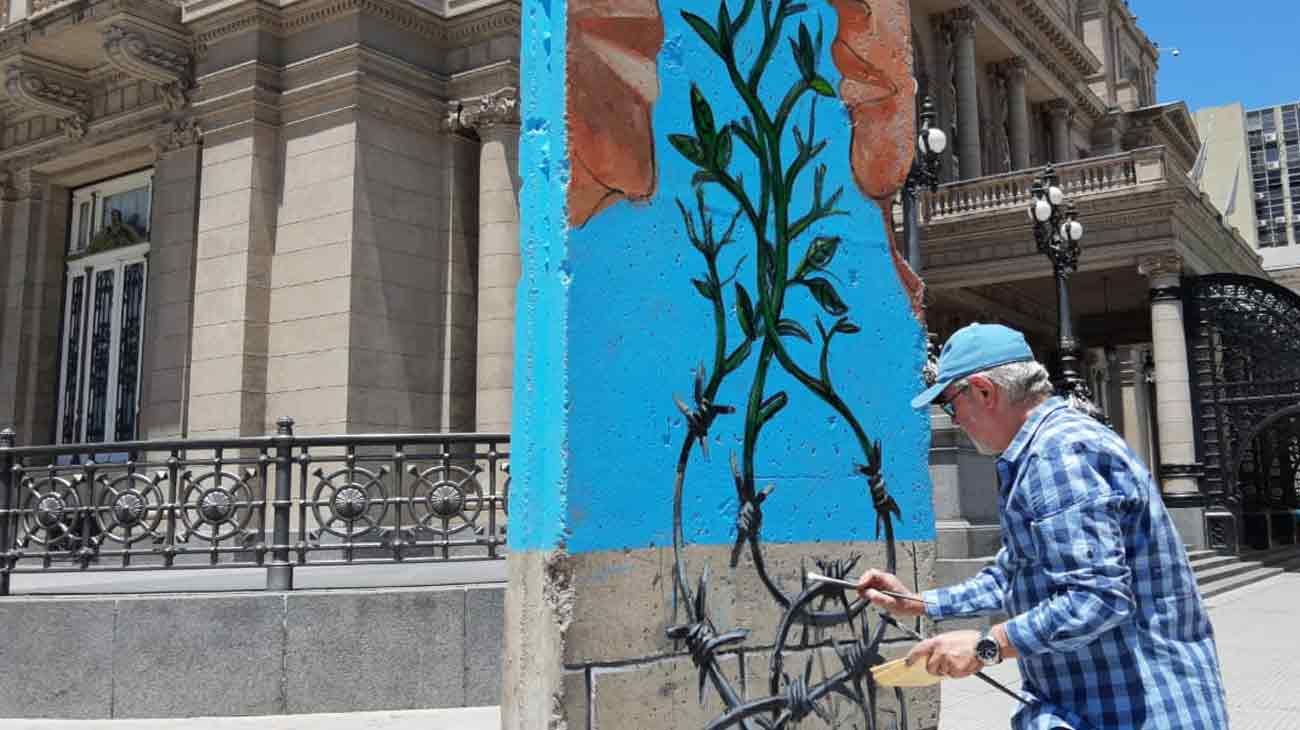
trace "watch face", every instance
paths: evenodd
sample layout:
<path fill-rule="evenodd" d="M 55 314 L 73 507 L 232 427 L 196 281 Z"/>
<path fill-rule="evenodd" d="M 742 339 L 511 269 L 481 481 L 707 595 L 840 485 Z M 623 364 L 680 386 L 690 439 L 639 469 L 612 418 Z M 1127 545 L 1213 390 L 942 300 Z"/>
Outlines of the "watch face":
<path fill-rule="evenodd" d="M 983 637 L 977 643 L 975 649 L 976 656 L 979 660 L 987 665 L 998 662 L 1000 655 L 999 648 L 996 641 L 990 637 Z"/>

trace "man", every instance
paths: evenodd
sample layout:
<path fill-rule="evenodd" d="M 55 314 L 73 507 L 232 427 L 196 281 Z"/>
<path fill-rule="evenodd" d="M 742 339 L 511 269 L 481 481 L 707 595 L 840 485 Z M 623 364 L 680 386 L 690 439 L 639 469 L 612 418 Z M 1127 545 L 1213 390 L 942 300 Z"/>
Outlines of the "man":
<path fill-rule="evenodd" d="M 955 333 L 941 351 L 936 382 L 911 402 L 917 409 L 939 404 L 983 454 L 997 455 L 1002 546 L 993 564 L 962 584 L 914 595 L 892 574 L 869 569 L 859 580 L 859 591 L 877 607 L 902 616 L 925 613 L 934 619 L 1002 613 L 1013 617 L 986 632 L 953 630 L 915 645 L 908 662 L 923 661 L 933 675 L 962 678 L 1005 659 L 1017 658 L 1028 703 L 1018 708 L 1011 721 L 1015 730 L 1225 730 L 1228 724 L 1213 632 L 1184 550 L 1150 473 L 1114 432 L 1052 396 L 1047 374 L 1019 332 L 998 325 L 972 324 Z M 888 596 L 881 589 L 909 595 L 907 599 Z"/>

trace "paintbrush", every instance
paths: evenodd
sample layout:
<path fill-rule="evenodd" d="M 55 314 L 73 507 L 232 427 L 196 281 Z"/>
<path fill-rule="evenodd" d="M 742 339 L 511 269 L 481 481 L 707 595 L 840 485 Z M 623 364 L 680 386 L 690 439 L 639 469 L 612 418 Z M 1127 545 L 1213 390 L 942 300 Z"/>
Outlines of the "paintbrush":
<path fill-rule="evenodd" d="M 809 571 L 806 575 L 807 579 L 811 581 L 826 583 L 847 589 L 858 590 L 857 583 L 845 580 L 833 578 Z M 922 603 L 928 605 L 935 605 L 931 602 L 917 597 L 902 593 L 874 588 L 878 592 L 891 597 L 901 600 L 907 600 Z"/>

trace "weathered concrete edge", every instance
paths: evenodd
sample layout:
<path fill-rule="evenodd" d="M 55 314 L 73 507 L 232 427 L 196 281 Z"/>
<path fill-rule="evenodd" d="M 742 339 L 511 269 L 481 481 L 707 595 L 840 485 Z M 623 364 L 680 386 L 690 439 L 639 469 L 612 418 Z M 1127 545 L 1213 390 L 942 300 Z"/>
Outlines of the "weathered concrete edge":
<path fill-rule="evenodd" d="M 466 614 L 472 606 L 486 610 L 488 622 L 500 621 L 500 607 L 505 601 L 505 583 L 425 587 L 401 587 L 377 589 L 339 589 L 270 593 L 264 591 L 87 596 L 19 596 L 0 599 L 0 610 L 45 625 L 58 625 L 58 613 L 74 613 L 94 606 L 94 614 L 111 619 L 108 627 L 101 622 L 72 622 L 83 629 L 80 636 L 67 637 L 76 645 L 108 638 L 113 649 L 105 654 L 78 656 L 78 675 L 108 677 L 109 701 L 92 693 L 70 692 L 60 700 L 58 715 L 35 709 L 25 699 L 49 692 L 48 679 L 19 671 L 11 671 L 9 692 L 0 693 L 0 718 L 45 719 L 76 718 L 78 722 L 92 719 L 174 717 L 178 715 L 151 712 L 148 698 L 118 696 L 121 684 L 118 672 L 119 617 L 125 612 L 168 606 L 178 601 L 246 601 L 250 606 L 274 604 L 279 660 L 241 665 L 241 670 L 255 675 L 255 680 L 281 688 L 271 713 L 284 715 L 290 707 L 303 705 L 289 694 L 285 659 L 293 652 L 311 652 L 314 644 L 290 645 L 288 619 L 291 603 L 296 600 L 339 600 L 343 605 L 404 595 L 458 593 L 462 614 L 459 662 L 463 678 L 453 696 L 403 696 L 391 710 L 436 709 L 489 704 L 483 692 L 471 693 L 472 683 L 497 681 L 501 675 L 500 648 L 482 647 L 484 636 L 501 632 Z M 192 676 L 168 677 L 162 684 L 187 693 L 193 716 L 254 716 L 267 714 L 268 709 L 238 708 L 230 697 L 212 686 L 211 667 L 195 662 Z M 11 623 L 0 637 L 0 654 L 12 668 L 40 666 L 49 657 L 20 655 L 23 629 Z M 160 645 L 183 632 L 192 634 L 201 626 L 158 626 L 154 632 Z M 329 706 L 330 692 L 311 697 L 312 705 L 324 712 L 346 711 L 353 708 Z M 320 626 L 312 633 L 320 642 L 344 627 Z M 213 652 L 222 651 L 221 635 L 212 634 Z M 499 697 L 499 684 L 489 688 Z M 0 721 L 7 729 L 13 720 Z"/>

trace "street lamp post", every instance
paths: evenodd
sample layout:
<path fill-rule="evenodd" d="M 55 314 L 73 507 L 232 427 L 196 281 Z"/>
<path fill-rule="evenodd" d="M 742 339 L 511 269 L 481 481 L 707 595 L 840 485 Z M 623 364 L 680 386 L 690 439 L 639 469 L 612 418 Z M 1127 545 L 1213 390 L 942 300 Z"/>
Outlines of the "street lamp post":
<path fill-rule="evenodd" d="M 1073 405 L 1101 419 L 1100 411 L 1093 402 L 1087 382 L 1080 374 L 1080 346 L 1073 332 L 1068 289 L 1068 276 L 1077 270 L 1080 245 L 1084 232 L 1083 226 L 1077 219 L 1077 213 L 1073 202 L 1067 201 L 1058 181 L 1054 167 L 1049 164 L 1033 185 L 1029 213 L 1038 250 L 1051 261 L 1056 287 L 1058 326 L 1059 372 L 1057 376 L 1057 393 L 1070 399 Z"/>
<path fill-rule="evenodd" d="M 940 156 L 946 148 L 948 140 L 943 131 L 935 125 L 936 114 L 929 95 L 923 97 L 920 118 L 921 123 L 917 140 L 917 150 L 903 188 L 902 202 L 904 231 L 908 264 L 917 276 L 921 276 L 921 258 L 918 213 L 919 194 L 923 185 L 933 193 L 938 187 Z"/>

